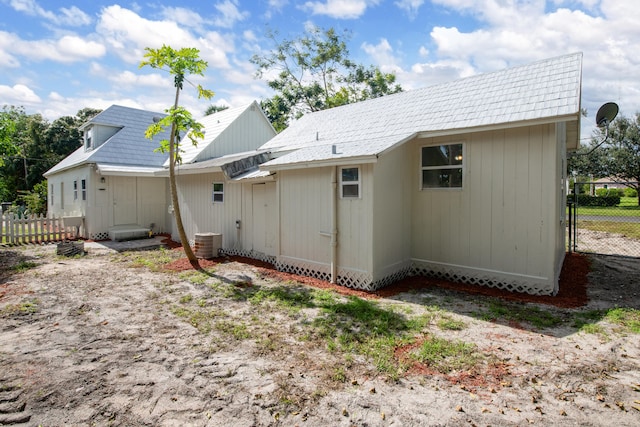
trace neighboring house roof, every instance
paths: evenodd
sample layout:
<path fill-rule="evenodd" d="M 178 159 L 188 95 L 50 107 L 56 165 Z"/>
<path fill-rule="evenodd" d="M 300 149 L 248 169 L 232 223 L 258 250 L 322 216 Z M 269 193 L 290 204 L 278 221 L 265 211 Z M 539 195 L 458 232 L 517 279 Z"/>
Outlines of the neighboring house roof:
<path fill-rule="evenodd" d="M 221 136 L 224 132 L 229 130 L 239 117 L 246 113 L 253 111 L 257 111 L 263 118 L 267 125 L 271 126 L 268 120 L 262 111 L 258 103 L 255 101 L 239 107 L 229 108 L 203 117 L 198 120 L 204 127 L 205 131 L 203 140 L 199 140 L 195 147 L 189 138 L 185 136 L 182 140 L 180 146 L 182 164 L 186 164 L 198 162 L 211 158 L 210 153 L 212 146 Z M 163 166 L 168 167 L 168 159 Z"/>
<path fill-rule="evenodd" d="M 499 126 L 542 122 L 574 121 L 573 144 L 577 144 L 580 112 L 582 53 L 575 53 L 501 71 L 471 77 L 429 87 L 395 94 L 308 114 L 292 122 L 290 126 L 260 148 L 276 152 L 290 152 L 261 165 L 266 169 L 276 169 L 308 163 L 333 163 L 361 158 L 374 160 L 377 155 L 419 134 L 437 135 Z"/>
<path fill-rule="evenodd" d="M 121 128 L 116 133 L 99 146 L 89 150 L 82 146 L 45 173 L 45 177 L 54 173 L 85 164 L 92 163 L 110 165 L 124 165 L 132 167 L 141 167 L 146 170 L 150 167 L 161 168 L 169 154 L 155 152 L 160 140 L 168 138 L 168 131 L 158 134 L 151 140 L 145 138 L 145 131 L 153 122 L 154 117 L 164 117 L 165 114 L 121 106 L 113 105 L 97 115 L 79 128 L 82 130 L 91 125 L 101 125 Z"/>

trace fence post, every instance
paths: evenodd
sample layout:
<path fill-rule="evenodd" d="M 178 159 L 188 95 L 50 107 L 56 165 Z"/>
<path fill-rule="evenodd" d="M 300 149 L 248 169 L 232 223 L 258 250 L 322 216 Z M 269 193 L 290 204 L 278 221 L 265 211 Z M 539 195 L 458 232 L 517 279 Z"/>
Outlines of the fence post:
<path fill-rule="evenodd" d="M 570 254 L 572 251 L 572 217 L 573 213 L 572 210 L 573 206 L 573 202 L 568 200 L 567 204 L 569 212 L 568 213 L 568 249 Z"/>
<path fill-rule="evenodd" d="M 17 226 L 16 221 L 16 215 L 14 214 L 10 214 L 9 223 L 10 237 L 10 241 L 11 245 L 16 243 L 15 239 L 16 233 L 15 227 Z"/>

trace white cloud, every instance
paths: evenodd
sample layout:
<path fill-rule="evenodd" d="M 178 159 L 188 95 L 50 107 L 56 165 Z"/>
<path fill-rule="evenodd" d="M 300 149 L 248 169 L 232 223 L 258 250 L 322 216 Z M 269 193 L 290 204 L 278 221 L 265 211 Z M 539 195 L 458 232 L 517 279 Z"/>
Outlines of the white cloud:
<path fill-rule="evenodd" d="M 288 0 L 268 0 L 268 8 L 265 14 L 265 18 L 268 20 L 276 13 L 280 13 L 282 10 L 289 2 Z"/>
<path fill-rule="evenodd" d="M 58 39 L 48 39 L 32 41 L 23 40 L 14 34 L 4 32 L 0 32 L 0 63 L 7 67 L 18 67 L 20 64 L 16 57 L 17 56 L 28 58 L 34 61 L 39 61 L 48 60 L 60 63 L 70 63 L 104 56 L 106 49 L 102 44 L 73 35 L 66 35 Z"/>
<path fill-rule="evenodd" d="M 34 0 L 9 0 L 9 5 L 15 10 L 19 12 L 23 12 L 31 16 L 36 16 L 41 17 L 57 25 L 76 26 L 82 26 L 90 24 L 93 20 L 89 16 L 77 7 L 73 6 L 69 8 L 60 8 L 58 14 L 43 8 Z"/>
<path fill-rule="evenodd" d="M 315 15 L 326 15 L 333 18 L 340 19 L 357 19 L 363 15 L 368 7 L 377 5 L 380 0 L 326 0 L 326 2 L 316 1 L 307 1 L 301 7 L 302 9 L 310 12 Z"/>
<path fill-rule="evenodd" d="M 214 25 L 225 28 L 232 28 L 237 22 L 245 20 L 249 17 L 249 13 L 245 11 L 241 12 L 238 8 L 238 0 L 225 0 L 222 2 L 218 2 L 214 7 L 221 15 L 214 20 Z"/>
<path fill-rule="evenodd" d="M 166 20 L 154 21 L 142 17 L 130 10 L 114 5 L 103 9 L 96 30 L 109 46 L 113 52 L 127 62 L 133 64 L 137 64 L 142 60 L 146 47 L 158 48 L 165 44 L 177 49 L 185 47 L 194 47 L 200 50 L 200 57 L 208 61 L 210 67 L 221 68 L 229 68 L 229 63 L 226 55 L 234 49 L 233 42 L 215 32 L 209 32 L 198 38 L 194 37 L 188 30 L 171 21 Z"/>
<path fill-rule="evenodd" d="M 428 75 L 437 76 L 442 69 L 451 73 L 450 79 L 461 77 L 467 72 L 476 73 L 487 72 L 550 57 L 579 51 L 584 52 L 583 73 L 583 105 L 589 112 L 589 117 L 583 120 L 583 135 L 588 134 L 593 122 L 592 117 L 603 102 L 612 101 L 619 103 L 622 114 L 632 115 L 638 107 L 632 107 L 627 111 L 624 106 L 640 106 L 640 89 L 637 82 L 637 71 L 640 67 L 640 58 L 637 54 L 637 41 L 640 37 L 640 17 L 635 0 L 557 0 L 553 2 L 545 2 L 537 0 L 433 0 L 433 3 L 479 21 L 473 30 L 465 31 L 455 27 L 434 27 L 431 32 L 430 57 L 438 57 L 437 61 L 430 63 L 414 64 L 411 75 L 402 78 L 423 78 Z"/>
<path fill-rule="evenodd" d="M 17 68 L 20 66 L 20 62 L 14 55 L 10 53 L 11 48 L 19 41 L 18 37 L 11 33 L 0 31 L 0 69 L 5 68 Z"/>
<path fill-rule="evenodd" d="M 63 62 L 72 62 L 101 57 L 106 53 L 106 49 L 102 44 L 76 36 L 65 36 L 53 43 L 49 43 L 45 42 L 45 46 L 53 48 L 51 52 L 45 52 L 39 51 L 39 54 L 52 60 Z"/>
<path fill-rule="evenodd" d="M 24 105 L 28 105 L 38 103 L 41 101 L 40 97 L 32 90 L 28 87 L 22 84 L 17 84 L 13 86 L 0 85 L 0 99 L 2 99 L 4 104 Z"/>
<path fill-rule="evenodd" d="M 189 9 L 180 7 L 162 7 L 162 14 L 164 18 L 169 21 L 174 21 L 180 25 L 195 29 L 201 30 L 204 23 L 204 19 L 197 13 Z"/>
<path fill-rule="evenodd" d="M 394 2 L 395 5 L 406 12 L 411 19 L 415 18 L 420 8 L 424 4 L 424 0 L 399 0 Z"/>
<path fill-rule="evenodd" d="M 144 75 L 136 74 L 130 71 L 125 71 L 118 73 L 108 73 L 105 77 L 112 82 L 119 86 L 136 87 L 144 86 L 147 87 L 168 88 L 172 87 L 173 83 L 168 75 L 162 75 L 158 73 L 146 74 Z"/>
<path fill-rule="evenodd" d="M 401 71 L 400 62 L 393 54 L 393 50 L 387 39 L 381 39 L 377 46 L 364 42 L 361 47 L 374 61 L 380 68 L 381 71 L 388 73 L 392 72 L 397 73 Z"/>

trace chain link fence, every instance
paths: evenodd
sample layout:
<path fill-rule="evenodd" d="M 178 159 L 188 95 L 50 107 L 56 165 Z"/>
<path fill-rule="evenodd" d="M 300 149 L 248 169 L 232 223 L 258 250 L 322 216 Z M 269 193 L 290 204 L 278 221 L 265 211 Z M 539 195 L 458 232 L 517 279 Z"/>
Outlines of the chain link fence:
<path fill-rule="evenodd" d="M 568 196 L 569 250 L 579 252 L 636 257 L 640 257 L 640 209 L 637 192 L 632 187 L 638 184 L 629 182 L 625 185 L 616 182 L 599 180 L 591 182 L 577 182 L 574 186 L 574 194 Z"/>

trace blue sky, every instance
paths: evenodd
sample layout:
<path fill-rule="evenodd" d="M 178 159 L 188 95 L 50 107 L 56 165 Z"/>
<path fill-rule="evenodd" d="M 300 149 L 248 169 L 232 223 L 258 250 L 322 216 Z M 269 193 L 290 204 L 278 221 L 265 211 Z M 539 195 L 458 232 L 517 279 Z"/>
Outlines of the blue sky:
<path fill-rule="evenodd" d="M 149 68 L 137 68 L 146 47 L 160 47 L 163 43 L 176 47 L 197 47 L 209 65 L 205 78 L 197 82 L 215 91 L 214 104 L 236 106 L 273 95 L 262 81 L 254 78 L 255 66 L 248 61 L 252 55 L 267 52 L 272 46 L 264 34 L 269 27 L 285 38 L 297 37 L 309 25 L 350 31 L 351 37 L 348 44 L 352 59 L 366 65 L 373 64 L 388 72 L 394 72 L 405 90 L 439 83 L 577 51 L 584 52 L 582 105 L 590 114 L 583 122 L 583 138 L 589 137 L 597 107 L 610 100 L 620 105 L 621 113 L 629 117 L 640 111 L 640 13 L 636 0 L 375 0 L 242 0 L 84 1 L 0 0 L 0 105 L 24 106 L 29 113 L 40 113 L 49 120 L 75 113 L 83 107 L 106 108 L 112 103 L 162 112 L 173 101 L 172 82 L 167 76 Z M 184 105 L 199 116 L 209 103 L 195 98 L 195 93 L 187 91 L 182 98 Z"/>

